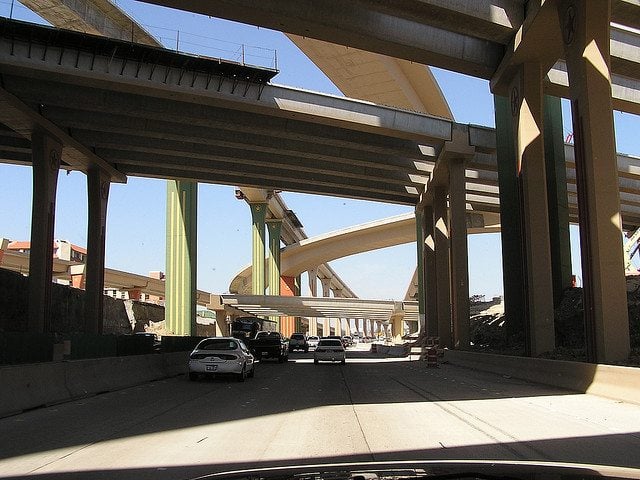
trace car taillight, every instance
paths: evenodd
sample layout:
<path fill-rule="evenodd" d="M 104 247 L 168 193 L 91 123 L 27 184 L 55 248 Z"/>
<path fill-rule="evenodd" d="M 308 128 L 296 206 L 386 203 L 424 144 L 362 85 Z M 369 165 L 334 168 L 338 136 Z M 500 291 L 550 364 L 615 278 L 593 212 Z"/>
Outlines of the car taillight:
<path fill-rule="evenodd" d="M 238 357 L 236 355 L 230 354 L 217 354 L 213 356 L 224 360 L 236 360 Z"/>

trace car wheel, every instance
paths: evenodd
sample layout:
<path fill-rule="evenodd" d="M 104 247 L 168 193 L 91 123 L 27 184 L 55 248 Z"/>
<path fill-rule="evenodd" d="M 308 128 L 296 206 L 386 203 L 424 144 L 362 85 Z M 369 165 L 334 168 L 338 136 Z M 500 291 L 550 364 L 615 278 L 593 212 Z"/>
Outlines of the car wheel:
<path fill-rule="evenodd" d="M 247 376 L 247 373 L 245 368 L 243 365 L 243 367 L 237 378 L 238 382 L 244 382 Z"/>
<path fill-rule="evenodd" d="M 283 363 L 284 361 L 284 356 L 280 355 L 278 358 L 278 363 Z"/>
<path fill-rule="evenodd" d="M 255 364 L 252 369 L 250 371 L 247 376 L 250 378 L 253 378 L 255 375 Z"/>
<path fill-rule="evenodd" d="M 319 364 L 319 361 L 316 359 L 314 359 L 314 364 Z"/>
<path fill-rule="evenodd" d="M 189 379 L 190 381 L 194 381 L 198 380 L 198 374 L 195 372 L 189 372 Z"/>
<path fill-rule="evenodd" d="M 342 358 L 341 363 L 343 366 L 346 362 L 346 360 L 344 359 L 343 360 Z"/>

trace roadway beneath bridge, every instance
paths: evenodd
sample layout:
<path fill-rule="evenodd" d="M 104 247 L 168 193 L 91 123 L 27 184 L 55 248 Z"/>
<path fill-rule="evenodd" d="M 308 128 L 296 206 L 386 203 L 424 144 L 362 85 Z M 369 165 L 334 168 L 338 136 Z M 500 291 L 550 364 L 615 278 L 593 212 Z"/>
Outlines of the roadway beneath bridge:
<path fill-rule="evenodd" d="M 193 383 L 182 376 L 0 419 L 0 468 L 3 478 L 58 479 L 185 479 L 211 472 L 260 465 L 310 464 L 324 462 L 368 461 L 400 459 L 491 459 L 583 462 L 640 467 L 640 406 L 579 394 L 444 364 L 438 369 L 426 369 L 424 362 L 380 358 L 359 350 L 349 350 L 346 366 L 327 364 L 314 365 L 310 354 L 292 353 L 288 364 L 259 363 L 255 378 L 243 383 L 220 378 Z"/>

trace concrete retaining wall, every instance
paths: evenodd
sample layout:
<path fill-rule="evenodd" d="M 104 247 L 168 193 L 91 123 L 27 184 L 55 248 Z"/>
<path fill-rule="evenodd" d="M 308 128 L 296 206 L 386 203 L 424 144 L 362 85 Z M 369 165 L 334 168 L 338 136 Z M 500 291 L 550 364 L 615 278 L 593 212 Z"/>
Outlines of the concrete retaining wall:
<path fill-rule="evenodd" d="M 448 350 L 445 354 L 444 360 L 452 364 L 495 373 L 579 392 L 587 393 L 631 403 L 640 404 L 640 368 L 593 364 L 522 357 L 518 357 Z"/>
<path fill-rule="evenodd" d="M 0 418 L 37 407 L 59 403 L 108 391 L 113 391 L 151 381 L 186 373 L 189 352 L 178 352 L 174 353 L 145 355 L 33 364 L 0 367 Z"/>

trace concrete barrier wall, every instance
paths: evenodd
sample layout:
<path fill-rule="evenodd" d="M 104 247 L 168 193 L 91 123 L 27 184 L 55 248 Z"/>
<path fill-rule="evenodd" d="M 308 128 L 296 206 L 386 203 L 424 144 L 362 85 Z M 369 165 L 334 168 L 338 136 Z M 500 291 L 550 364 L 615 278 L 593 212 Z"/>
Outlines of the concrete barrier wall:
<path fill-rule="evenodd" d="M 445 354 L 444 360 L 452 364 L 474 369 L 495 373 L 584 393 L 588 393 L 630 403 L 640 404 L 640 368 L 590 364 L 586 363 L 488 354 L 448 350 Z"/>
<path fill-rule="evenodd" d="M 121 389 L 151 381 L 186 373 L 189 352 L 175 352 L 177 353 L 143 355 L 33 364 L 0 367 L 0 417 L 11 415 L 25 410 L 58 403 L 99 393 Z"/>

